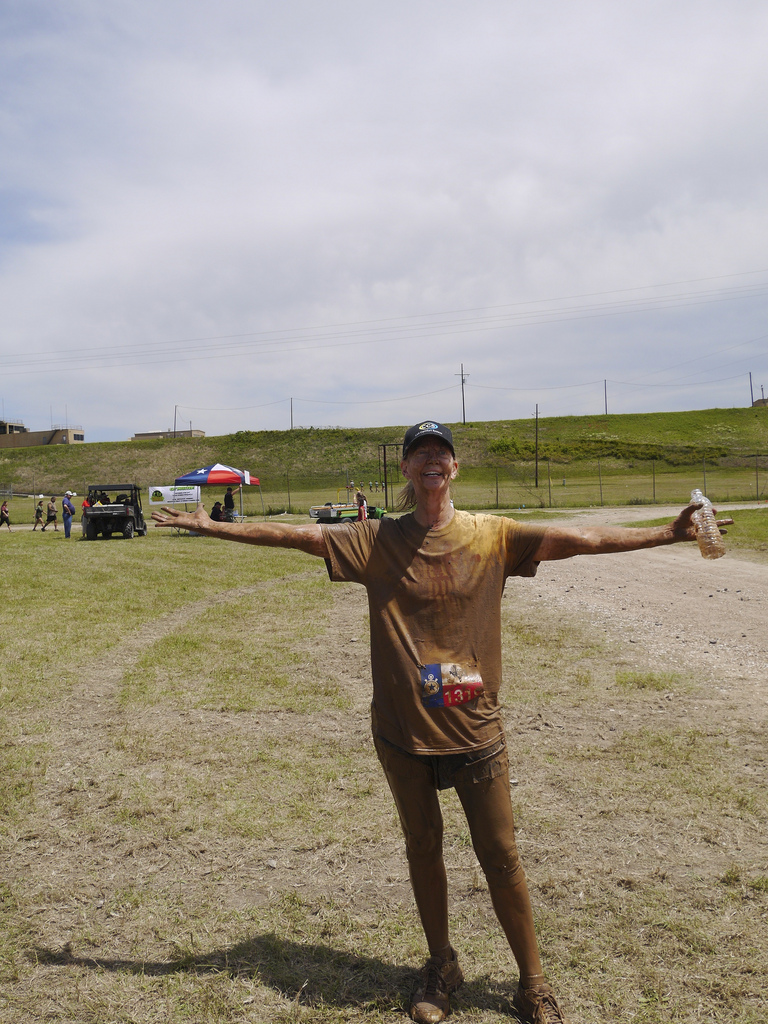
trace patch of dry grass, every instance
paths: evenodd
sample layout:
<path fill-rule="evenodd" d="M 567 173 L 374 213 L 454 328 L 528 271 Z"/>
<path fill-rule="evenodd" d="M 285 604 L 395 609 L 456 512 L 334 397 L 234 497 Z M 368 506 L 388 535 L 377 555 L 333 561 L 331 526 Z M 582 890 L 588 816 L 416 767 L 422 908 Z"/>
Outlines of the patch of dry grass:
<path fill-rule="evenodd" d="M 22 1022 L 282 1022 L 388 1024 L 404 1019 L 414 971 L 424 955 L 394 811 L 369 739 L 365 600 L 355 587 L 328 585 L 322 565 L 297 555 L 153 534 L 140 541 L 41 547 L 37 535 L 14 549 L 13 585 L 26 619 L 11 618 L 5 601 L 7 678 L 1 706 L 4 729 L 0 845 L 6 867 L 0 887 L 0 1022 Z M 545 963 L 573 1020 L 626 1024 L 762 1023 L 767 996 L 768 890 L 764 852 L 768 805 L 758 776 L 745 774 L 745 757 L 757 763 L 766 737 L 752 716 L 724 722 L 709 691 L 654 664 L 638 665 L 617 640 L 599 639 L 579 621 L 529 607 L 523 594 L 504 601 L 508 729 L 520 845 L 529 878 Z M 455 793 L 444 799 L 452 923 L 468 979 L 453 1003 L 455 1024 L 491 1024 L 507 1017 L 515 973 L 487 897 Z M 41 580 L 55 566 L 88 615 L 73 625 L 38 601 Z M 132 584 L 124 606 L 106 588 L 126 579 Z M 56 672 L 43 671 L 42 651 L 49 646 Z"/>

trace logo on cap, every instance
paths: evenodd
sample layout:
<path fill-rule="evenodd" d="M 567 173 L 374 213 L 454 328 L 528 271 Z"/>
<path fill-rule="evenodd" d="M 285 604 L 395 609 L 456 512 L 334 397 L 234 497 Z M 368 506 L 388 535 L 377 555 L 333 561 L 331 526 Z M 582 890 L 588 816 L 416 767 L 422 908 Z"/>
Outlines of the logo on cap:
<path fill-rule="evenodd" d="M 452 452 L 454 451 L 451 430 L 447 427 L 434 421 L 428 420 L 409 428 L 406 432 L 403 444 L 403 458 L 405 458 L 409 449 L 415 443 L 428 435 L 434 435 L 440 437 L 450 448 Z"/>

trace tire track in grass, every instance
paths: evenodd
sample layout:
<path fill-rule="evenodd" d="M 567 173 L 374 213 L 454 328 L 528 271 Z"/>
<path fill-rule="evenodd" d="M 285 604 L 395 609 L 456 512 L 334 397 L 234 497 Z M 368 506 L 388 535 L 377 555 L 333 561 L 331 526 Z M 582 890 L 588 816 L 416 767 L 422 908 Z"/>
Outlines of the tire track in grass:
<path fill-rule="evenodd" d="M 131 669 L 153 644 L 186 627 L 192 622 L 215 607 L 230 604 L 257 593 L 271 590 L 303 580 L 311 580 L 319 575 L 318 569 L 292 574 L 275 579 L 234 588 L 196 600 L 161 615 L 142 625 L 114 647 L 93 661 L 68 669 L 72 676 L 88 680 L 75 686 L 53 709 L 46 708 L 44 715 L 55 722 L 55 744 L 61 745 L 89 732 L 96 725 L 103 724 L 105 716 L 111 717 L 117 709 L 109 706 L 115 699 L 121 682 L 126 672 Z"/>

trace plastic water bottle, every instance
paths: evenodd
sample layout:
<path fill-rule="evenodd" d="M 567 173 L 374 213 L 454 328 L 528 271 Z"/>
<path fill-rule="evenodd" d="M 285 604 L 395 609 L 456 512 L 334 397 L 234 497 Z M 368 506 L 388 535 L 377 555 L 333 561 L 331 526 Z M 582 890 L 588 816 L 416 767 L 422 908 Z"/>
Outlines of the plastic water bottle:
<path fill-rule="evenodd" d="M 717 525 L 711 503 L 698 487 L 691 492 L 691 503 L 701 503 L 702 507 L 693 514 L 692 519 L 695 527 L 697 539 L 702 556 L 709 559 L 715 559 L 725 555 L 725 546 Z"/>

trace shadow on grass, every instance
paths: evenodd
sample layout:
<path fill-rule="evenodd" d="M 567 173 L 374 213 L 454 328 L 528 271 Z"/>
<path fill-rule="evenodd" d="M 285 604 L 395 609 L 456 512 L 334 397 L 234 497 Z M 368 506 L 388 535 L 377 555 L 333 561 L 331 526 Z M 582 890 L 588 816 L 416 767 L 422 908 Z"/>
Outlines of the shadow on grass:
<path fill-rule="evenodd" d="M 220 973 L 234 977 L 246 975 L 288 998 L 300 996 L 302 1003 L 357 1007 L 385 1007 L 406 1010 L 418 978 L 416 970 L 323 945 L 297 943 L 269 933 L 247 939 L 230 947 L 194 956 L 190 955 L 171 960 L 151 961 L 84 956 L 77 956 L 68 945 L 59 949 L 36 947 L 29 952 L 30 959 L 41 965 L 84 968 L 127 973 L 150 977 L 186 972 L 191 974 Z M 510 1013 L 509 989 L 486 977 L 480 977 L 465 985 L 451 1000 L 456 1007 L 487 1009 L 503 1014 Z"/>

